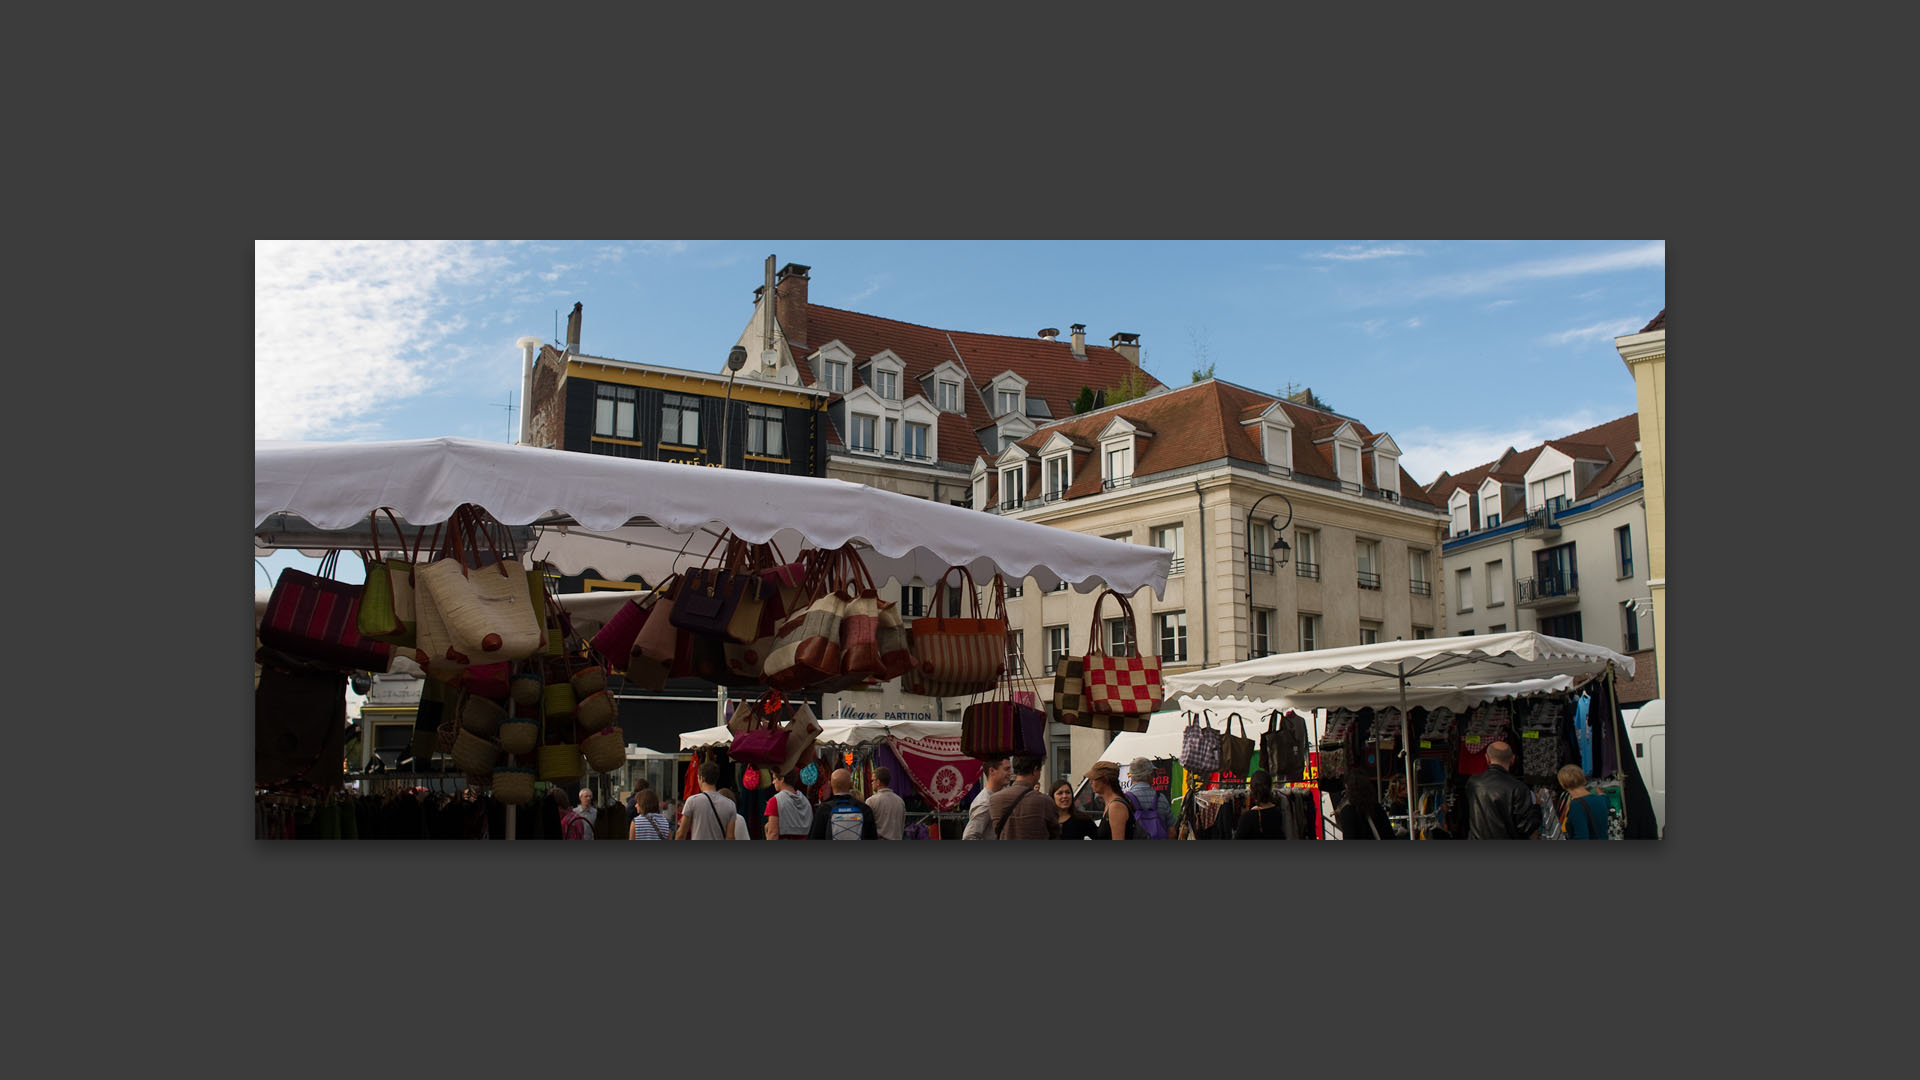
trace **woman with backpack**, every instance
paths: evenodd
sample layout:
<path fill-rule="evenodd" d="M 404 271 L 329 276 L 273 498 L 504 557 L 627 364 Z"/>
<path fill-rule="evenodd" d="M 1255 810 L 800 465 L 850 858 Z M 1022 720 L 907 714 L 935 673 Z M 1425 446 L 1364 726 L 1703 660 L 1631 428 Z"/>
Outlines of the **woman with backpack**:
<path fill-rule="evenodd" d="M 1103 801 L 1103 819 L 1094 835 L 1094 839 L 1143 839 L 1144 835 L 1135 821 L 1131 801 L 1119 786 L 1119 766 L 1114 762 L 1098 761 L 1083 774 Z"/>

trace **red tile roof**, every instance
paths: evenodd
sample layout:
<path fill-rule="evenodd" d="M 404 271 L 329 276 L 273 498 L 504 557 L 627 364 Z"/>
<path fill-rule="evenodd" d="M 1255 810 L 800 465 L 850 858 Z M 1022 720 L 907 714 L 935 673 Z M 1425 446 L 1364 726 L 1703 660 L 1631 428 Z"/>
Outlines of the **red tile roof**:
<path fill-rule="evenodd" d="M 1524 482 L 1524 475 L 1545 448 L 1550 446 L 1575 460 L 1608 462 L 1574 497 L 1586 498 L 1614 482 L 1635 455 L 1634 442 L 1639 438 L 1637 413 L 1625 416 L 1562 438 L 1549 440 L 1525 451 L 1509 454 L 1503 462 L 1487 463 L 1457 474 L 1445 473 L 1427 488 L 1427 495 L 1434 504 L 1444 508 L 1455 490 L 1464 489 L 1471 495 L 1476 495 L 1481 484 L 1489 474 L 1505 483 L 1519 484 Z M 1477 498 L 1472 507 L 1477 520 Z M 1508 506 L 1502 513 L 1511 513 L 1515 508 Z"/>
<path fill-rule="evenodd" d="M 856 367 L 884 349 L 893 351 L 904 363 L 903 394 L 909 397 L 922 392 L 918 382 L 943 363 L 953 361 L 966 369 L 971 387 L 961 391 L 965 417 L 942 413 L 934 453 L 940 461 L 970 468 L 975 457 L 992 457 L 998 449 L 983 446 L 975 430 L 992 426 L 993 420 L 985 395 L 994 377 L 1010 369 L 1027 381 L 1027 396 L 1045 400 L 1055 418 L 1069 415 L 1083 385 L 1102 390 L 1116 385 L 1133 367 L 1127 357 L 1109 347 L 1087 344 L 1084 359 L 1072 355 L 1070 342 L 945 330 L 814 304 L 807 305 L 808 341 L 790 345 L 807 385 L 813 385 L 812 372 L 804 357 L 837 339 L 854 352 Z M 1149 386 L 1163 385 L 1148 373 Z"/>
<path fill-rule="evenodd" d="M 1159 434 L 1136 445 L 1133 473 L 1138 478 L 1224 458 L 1264 467 L 1266 458 L 1261 444 L 1262 426 L 1241 423 L 1281 399 L 1214 379 L 1050 424 L 1019 443 L 1034 455 L 1058 431 L 1095 446 L 1099 433 L 1118 415 L 1137 427 Z M 1283 401 L 1281 405 L 1293 425 L 1294 473 L 1331 481 L 1336 479 L 1329 447 L 1313 446 L 1312 432 L 1329 431 L 1351 421 L 1363 442 L 1371 442 L 1376 436 L 1357 421 L 1325 414 L 1303 405 Z M 1100 463 L 1090 454 L 1074 456 L 1074 480 L 1065 494 L 1069 500 L 1101 491 Z M 1430 506 L 1422 488 L 1401 468 L 1400 491 L 1403 502 Z M 1029 494 L 1039 495 L 1040 477 L 1029 477 Z M 1372 487 L 1369 465 L 1366 486 Z"/>
<path fill-rule="evenodd" d="M 1663 308 L 1650 322 L 1639 331 L 1639 333 L 1647 333 L 1656 330 L 1664 329 L 1664 321 L 1665 309 Z"/>

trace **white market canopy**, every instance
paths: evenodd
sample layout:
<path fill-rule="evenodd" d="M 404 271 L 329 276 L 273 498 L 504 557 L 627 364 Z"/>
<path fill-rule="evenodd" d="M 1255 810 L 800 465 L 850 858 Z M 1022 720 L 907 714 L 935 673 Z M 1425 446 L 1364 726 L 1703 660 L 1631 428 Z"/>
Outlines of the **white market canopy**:
<path fill-rule="evenodd" d="M 1269 713 L 1292 709 L 1307 720 L 1310 737 L 1318 743 L 1328 709 L 1397 706 L 1402 704 L 1396 681 L 1392 686 L 1368 691 L 1348 691 L 1329 694 L 1296 694 L 1266 698 L 1223 698 L 1183 695 L 1174 699 L 1174 708 L 1153 715 L 1145 732 L 1120 732 L 1102 753 L 1100 759 L 1117 763 L 1124 769 L 1133 758 L 1166 759 L 1180 756 L 1187 718 L 1184 711 L 1208 710 L 1212 727 L 1222 731 L 1226 717 L 1237 712 L 1245 723 L 1245 733 L 1257 742 L 1266 729 Z M 1476 685 L 1470 688 L 1450 687 L 1410 688 L 1404 705 L 1409 708 L 1448 708 L 1460 713 L 1479 704 L 1537 695 L 1566 693 L 1574 688 L 1574 678 L 1563 675 L 1550 678 Z M 1243 732 L 1240 721 L 1232 727 L 1236 734 Z"/>
<path fill-rule="evenodd" d="M 752 543 L 773 541 L 789 559 L 807 547 L 831 549 L 854 541 L 877 582 L 918 580 L 931 585 L 952 565 L 965 566 L 982 585 L 998 571 L 1014 582 L 1031 575 L 1043 591 L 1065 580 L 1084 593 L 1105 585 L 1128 596 L 1146 587 L 1163 594 L 1172 552 L 1114 541 L 832 479 L 709 468 L 445 437 L 369 443 L 256 441 L 254 526 L 257 548 L 366 548 L 370 514 L 386 506 L 410 526 L 443 522 L 465 502 L 481 506 L 504 525 L 533 527 L 532 553 L 570 575 L 593 569 L 613 580 L 635 573 L 653 582 L 701 562 L 722 528 Z"/>
<path fill-rule="evenodd" d="M 1634 673 L 1634 660 L 1601 646 L 1524 631 L 1510 633 L 1401 641 L 1274 655 L 1206 669 L 1169 675 L 1164 679 L 1166 696 L 1191 695 L 1257 698 L 1301 698 L 1304 704 L 1331 707 L 1351 704 L 1358 696 L 1393 690 L 1393 695 L 1378 704 L 1397 704 L 1403 681 L 1410 705 L 1419 703 L 1422 692 L 1429 689 L 1463 691 L 1490 684 L 1601 674 L 1611 664 L 1626 678 Z"/>
<path fill-rule="evenodd" d="M 820 720 L 823 730 L 816 740 L 823 745 L 856 746 L 880 742 L 891 736 L 909 738 L 960 737 L 961 723 L 946 721 L 901 721 L 887 722 L 871 719 L 833 718 Z M 731 744 L 732 732 L 724 725 L 680 734 L 680 750 L 687 751 L 725 747 Z"/>

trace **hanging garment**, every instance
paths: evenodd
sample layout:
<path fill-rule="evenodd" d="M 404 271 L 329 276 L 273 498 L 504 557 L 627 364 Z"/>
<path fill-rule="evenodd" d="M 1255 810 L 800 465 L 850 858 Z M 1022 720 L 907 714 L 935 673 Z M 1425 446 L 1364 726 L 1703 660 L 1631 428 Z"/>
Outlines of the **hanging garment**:
<path fill-rule="evenodd" d="M 1579 751 L 1579 763 L 1584 773 L 1592 776 L 1593 762 L 1592 730 L 1588 719 L 1591 702 L 1590 696 L 1583 693 L 1577 699 L 1574 714 L 1574 728 Z"/>
<path fill-rule="evenodd" d="M 945 812 L 956 808 L 979 781 L 983 770 L 983 762 L 961 752 L 959 736 L 934 736 L 923 738 L 891 736 L 886 741 L 917 792 L 938 811 Z"/>

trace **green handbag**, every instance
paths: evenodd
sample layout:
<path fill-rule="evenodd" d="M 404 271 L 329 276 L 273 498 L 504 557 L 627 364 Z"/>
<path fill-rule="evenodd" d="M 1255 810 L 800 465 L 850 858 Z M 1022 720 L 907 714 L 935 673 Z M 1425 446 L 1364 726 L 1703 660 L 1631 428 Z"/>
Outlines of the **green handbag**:
<path fill-rule="evenodd" d="M 357 629 L 362 637 L 410 648 L 416 645 L 416 618 L 414 598 L 414 560 L 383 557 L 379 546 L 376 511 L 371 517 L 372 527 L 373 557 L 365 560 L 365 578 L 358 613 Z M 404 538 L 404 533 L 390 509 L 381 508 L 395 524 L 396 532 Z"/>

